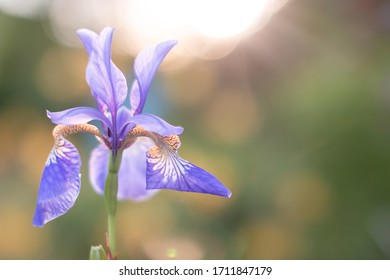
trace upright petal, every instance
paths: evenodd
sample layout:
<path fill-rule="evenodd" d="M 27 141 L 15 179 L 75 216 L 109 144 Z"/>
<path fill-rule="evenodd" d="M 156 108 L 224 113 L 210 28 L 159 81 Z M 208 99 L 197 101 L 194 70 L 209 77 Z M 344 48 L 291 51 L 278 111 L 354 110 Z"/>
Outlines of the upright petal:
<path fill-rule="evenodd" d="M 98 35 L 94 32 L 90 30 L 86 29 L 80 29 L 76 31 L 83 44 L 85 49 L 86 49 L 88 56 L 90 56 L 94 47 L 94 44 L 98 37 Z"/>
<path fill-rule="evenodd" d="M 92 51 L 93 51 L 95 42 L 98 40 L 98 35 L 94 32 L 90 30 L 86 29 L 80 29 L 76 32 L 81 40 L 88 55 L 90 58 Z M 104 115 L 106 111 L 107 110 L 107 106 L 101 99 L 98 94 L 96 94 L 92 89 L 91 91 L 92 95 L 95 99 L 97 103 L 99 109 Z"/>
<path fill-rule="evenodd" d="M 131 119 L 130 110 L 124 106 L 121 106 L 118 111 L 117 120 L 117 129 L 118 137 L 119 141 L 121 141 L 125 138 L 127 134 L 136 124 L 131 122 Z"/>
<path fill-rule="evenodd" d="M 70 109 L 58 112 L 53 112 L 47 111 L 47 114 L 53 123 L 63 125 L 83 124 L 93 120 L 98 120 L 111 128 L 111 123 L 108 118 L 104 115 L 98 110 L 94 108 L 88 107 L 76 107 Z"/>
<path fill-rule="evenodd" d="M 135 60 L 134 67 L 134 71 L 136 80 L 133 84 L 130 95 L 130 102 L 132 110 L 132 114 L 135 115 L 141 113 L 143 109 L 149 89 L 152 80 L 158 68 L 163 60 L 167 54 L 178 41 L 170 40 L 158 44 L 153 46 L 148 47 L 142 50 L 138 55 Z"/>
<path fill-rule="evenodd" d="M 123 74 L 115 65 L 111 60 L 111 48 L 113 29 L 111 28 L 105 28 L 98 37 L 94 38 L 92 34 L 90 37 L 83 35 L 83 42 L 86 46 L 87 52 L 90 52 L 86 76 L 87 82 L 91 89 L 94 96 L 96 96 L 98 102 L 102 102 L 108 107 L 112 114 L 116 113 L 117 110 L 124 101 L 128 91 L 126 80 Z M 92 48 L 91 50 L 92 40 L 94 40 Z"/>
<path fill-rule="evenodd" d="M 165 143 L 160 146 L 156 146 L 147 153 L 147 166 L 146 175 L 147 189 L 169 189 L 179 191 L 205 193 L 227 197 L 231 197 L 231 192 L 213 175 L 191 163 L 179 157 L 176 151 L 180 143 L 177 136 L 173 135 L 174 136 L 162 138 Z"/>
<path fill-rule="evenodd" d="M 78 151 L 70 142 L 63 138 L 57 139 L 57 141 L 49 156 L 44 168 L 42 178 L 40 184 L 35 214 L 33 220 L 33 226 L 43 227 L 48 222 L 66 213 L 74 204 L 78 196 L 80 189 L 80 174 L 79 174 L 81 163 Z"/>

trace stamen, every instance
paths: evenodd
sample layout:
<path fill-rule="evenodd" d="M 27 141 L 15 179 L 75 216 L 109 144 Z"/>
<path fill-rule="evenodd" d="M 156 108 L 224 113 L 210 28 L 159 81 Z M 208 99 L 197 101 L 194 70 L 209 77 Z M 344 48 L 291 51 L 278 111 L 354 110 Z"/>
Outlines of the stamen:
<path fill-rule="evenodd" d="M 111 143 L 104 137 L 96 126 L 89 124 L 80 124 L 76 125 L 58 125 L 54 128 L 52 134 L 57 143 L 62 137 L 70 136 L 68 135 L 79 133 L 84 133 L 84 132 L 92 134 L 96 137 L 97 140 L 111 149 Z"/>

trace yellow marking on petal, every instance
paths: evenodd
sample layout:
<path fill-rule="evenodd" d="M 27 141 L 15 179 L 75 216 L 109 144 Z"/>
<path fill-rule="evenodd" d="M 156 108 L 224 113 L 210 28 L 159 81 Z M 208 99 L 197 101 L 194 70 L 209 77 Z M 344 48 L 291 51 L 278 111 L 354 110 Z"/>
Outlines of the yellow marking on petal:
<path fill-rule="evenodd" d="M 137 138 L 140 137 L 146 137 L 150 138 L 156 143 L 157 138 L 156 138 L 154 134 L 148 131 L 137 125 L 127 134 L 127 135 L 125 139 L 119 144 L 119 149 L 124 149 L 128 148 L 133 144 L 134 144 Z"/>
<path fill-rule="evenodd" d="M 57 125 L 53 130 L 52 134 L 54 138 L 56 141 L 56 146 L 61 146 L 63 145 L 63 141 L 61 141 L 62 138 L 68 136 L 72 134 L 81 133 L 89 133 L 95 136 L 99 142 L 105 144 L 108 148 L 112 149 L 111 143 L 102 135 L 100 131 L 96 126 L 89 124 L 79 124 L 75 125 Z"/>
<path fill-rule="evenodd" d="M 161 149 L 156 145 L 148 151 L 148 153 L 149 157 L 154 159 L 157 158 L 161 158 L 162 154 L 161 156 Z"/>
<path fill-rule="evenodd" d="M 173 134 L 169 136 L 162 136 L 156 133 L 148 131 L 141 127 L 137 125 L 129 132 L 127 136 L 124 140 L 120 145 L 120 149 L 125 149 L 131 146 L 135 142 L 138 137 L 147 137 L 154 141 L 155 144 L 147 153 L 148 158 L 155 164 L 154 169 L 163 169 L 165 174 L 169 175 L 174 168 L 176 170 L 172 172 L 172 176 L 177 176 L 180 174 L 185 174 L 187 169 L 187 168 L 179 164 L 179 160 L 177 155 L 177 151 L 181 144 L 179 136 Z"/>
<path fill-rule="evenodd" d="M 135 142 L 136 138 L 141 137 L 147 137 L 153 140 L 158 148 L 163 149 L 168 149 L 175 152 L 179 148 L 181 144 L 180 139 L 177 135 L 173 134 L 169 136 L 162 136 L 156 133 L 152 132 L 150 132 L 141 127 L 137 125 L 128 133 L 128 134 L 126 138 L 120 143 L 119 147 L 124 149 L 129 147 Z M 152 150 L 154 149 L 153 147 Z"/>

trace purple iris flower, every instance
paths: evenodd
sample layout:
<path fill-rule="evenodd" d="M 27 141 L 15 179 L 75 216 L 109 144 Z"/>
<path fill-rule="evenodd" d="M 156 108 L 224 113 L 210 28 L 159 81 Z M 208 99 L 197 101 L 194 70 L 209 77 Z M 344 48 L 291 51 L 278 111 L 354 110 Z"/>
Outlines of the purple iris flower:
<path fill-rule="evenodd" d="M 86 71 L 86 79 L 98 108 L 77 107 L 59 112 L 47 112 L 48 117 L 57 125 L 52 132 L 55 142 L 44 167 L 39 189 L 35 214 L 33 220 L 33 226 L 42 227 L 46 223 L 64 214 L 74 205 L 80 190 L 80 173 L 81 161 L 77 148 L 64 137 L 71 134 L 84 132 L 93 134 L 100 143 L 91 153 L 89 164 L 90 181 L 94 189 L 100 194 L 104 193 L 105 182 L 109 172 L 109 161 L 111 157 L 119 157 L 117 199 L 122 200 L 144 200 L 151 197 L 160 189 L 169 189 L 178 191 L 197 192 L 229 197 L 231 193 L 215 176 L 179 157 L 177 151 L 181 143 L 178 136 L 183 132 L 183 127 L 173 126 L 155 115 L 142 113 L 152 79 L 160 64 L 172 47 L 176 45 L 176 41 L 167 41 L 143 49 L 136 58 L 134 66 L 135 80 L 130 91 L 130 110 L 125 105 L 128 89 L 125 77 L 111 60 L 111 45 L 113 32 L 113 28 L 104 28 L 100 34 L 84 29 L 77 32 L 89 56 L 89 60 Z M 90 124 L 93 120 L 98 126 Z"/>

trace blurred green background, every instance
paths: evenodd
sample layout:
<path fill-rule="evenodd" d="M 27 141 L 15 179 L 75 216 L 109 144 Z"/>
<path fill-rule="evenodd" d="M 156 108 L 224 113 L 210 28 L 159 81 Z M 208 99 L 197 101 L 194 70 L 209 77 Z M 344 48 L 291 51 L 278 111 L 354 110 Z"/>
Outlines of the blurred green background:
<path fill-rule="evenodd" d="M 180 155 L 216 175 L 234 193 L 230 199 L 197 194 L 163 191 L 148 201 L 140 203 L 120 202 L 118 212 L 118 248 L 122 259 L 390 259 L 390 78 L 390 3 L 385 0 L 291 0 L 268 12 L 267 21 L 256 20 L 247 31 L 224 37 L 196 34 L 191 38 L 177 36 L 180 44 L 172 50 L 153 83 L 145 111 L 161 116 L 170 123 L 184 127 Z M 133 60 L 137 50 L 147 42 L 161 38 L 142 38 L 131 30 L 149 34 L 143 24 L 133 26 L 120 19 L 125 1 L 81 1 L 39 0 L 19 1 L 0 0 L 0 259 L 86 259 L 91 245 L 103 244 L 106 221 L 103 199 L 92 191 L 88 179 L 88 154 L 97 143 L 94 138 L 86 135 L 72 136 L 71 140 L 79 150 L 83 161 L 81 193 L 74 207 L 65 215 L 49 223 L 42 230 L 31 225 L 41 173 L 53 143 L 51 132 L 54 126 L 46 116 L 45 110 L 57 111 L 76 106 L 95 106 L 85 81 L 86 55 L 74 32 L 79 28 L 87 27 L 99 32 L 103 26 L 112 25 L 119 31 L 114 34 L 113 60 L 131 81 Z M 211 22 L 221 22 L 226 8 L 222 1 Z M 162 10 L 156 33 L 165 36 Z M 180 15 L 182 6 L 173 6 L 169 9 Z M 138 19 L 148 18 L 139 7 Z M 207 18 L 199 13 L 197 17 L 203 24 Z M 237 17 L 245 17 L 244 11 L 237 9 Z M 206 51 L 201 55 L 195 53 L 201 49 Z M 248 1 L 237 1 L 248 6 Z"/>

